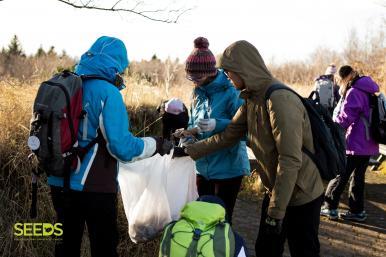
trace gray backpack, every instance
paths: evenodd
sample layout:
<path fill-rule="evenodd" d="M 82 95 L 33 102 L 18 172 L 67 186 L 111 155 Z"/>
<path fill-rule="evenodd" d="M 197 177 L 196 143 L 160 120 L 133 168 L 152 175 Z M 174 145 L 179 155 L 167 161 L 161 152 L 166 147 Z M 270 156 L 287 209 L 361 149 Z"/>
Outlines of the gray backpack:
<path fill-rule="evenodd" d="M 46 172 L 49 175 L 64 177 L 66 172 L 70 170 L 72 165 L 78 160 L 73 153 L 77 143 L 77 133 L 82 111 L 82 81 L 81 77 L 73 73 L 67 71 L 55 75 L 49 80 L 42 83 L 37 93 L 33 107 L 33 112 L 30 127 L 30 136 L 28 139 L 28 146 L 36 156 L 38 161 L 39 169 Z"/>
<path fill-rule="evenodd" d="M 32 182 L 32 197 L 30 213 L 31 218 L 35 218 L 37 214 L 37 178 L 40 173 L 44 172 L 49 176 L 55 176 L 64 178 L 64 189 L 69 191 L 70 185 L 70 179 L 71 171 L 76 169 L 87 152 L 98 142 L 103 139 L 101 133 L 87 145 L 84 147 L 78 147 L 77 135 L 80 121 L 86 113 L 82 110 L 83 80 L 88 79 L 94 79 L 105 80 L 115 86 L 121 85 L 121 79 L 112 82 L 102 77 L 92 75 L 80 76 L 74 73 L 68 71 L 64 71 L 55 75 L 49 80 L 43 82 L 40 86 L 35 99 L 33 107 L 33 111 L 30 126 L 30 135 L 28 139 L 28 145 L 32 152 L 31 157 L 35 156 L 38 163 L 38 169 L 33 171 Z"/>
<path fill-rule="evenodd" d="M 315 81 L 315 91 L 317 91 L 319 95 L 320 103 L 324 108 L 330 109 L 334 108 L 334 83 L 329 79 L 325 78 L 322 76 Z"/>
<path fill-rule="evenodd" d="M 98 79 L 107 81 L 114 84 L 106 79 L 98 76 L 80 76 L 74 73 L 67 71 L 55 75 L 49 80 L 42 83 L 37 93 L 33 107 L 33 112 L 30 127 L 30 135 L 28 139 L 28 145 L 32 152 L 37 157 L 39 169 L 49 175 L 60 177 L 68 178 L 71 170 L 75 170 L 84 156 L 100 138 L 93 139 L 86 147 L 82 148 L 78 147 L 77 139 L 79 124 L 85 113 L 82 108 L 82 104 L 83 88 L 82 84 L 84 79 Z"/>

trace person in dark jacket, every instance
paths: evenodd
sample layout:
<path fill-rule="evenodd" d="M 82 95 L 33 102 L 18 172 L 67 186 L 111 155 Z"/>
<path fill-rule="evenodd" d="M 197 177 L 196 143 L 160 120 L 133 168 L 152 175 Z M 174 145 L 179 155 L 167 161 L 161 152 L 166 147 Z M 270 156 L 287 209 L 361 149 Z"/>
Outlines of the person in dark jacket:
<path fill-rule="evenodd" d="M 55 251 L 55 256 L 76 257 L 80 256 L 80 251 L 83 234 L 86 223 L 90 242 L 92 257 L 114 257 L 118 256 L 116 249 L 118 242 L 117 217 L 117 201 L 118 183 L 117 179 L 119 162 L 128 162 L 149 157 L 157 153 L 163 154 L 170 151 L 170 145 L 164 144 L 163 139 L 150 137 L 138 138 L 133 136 L 129 130 L 129 121 L 123 98 L 119 91 L 124 87 L 123 81 L 120 77 L 129 64 L 126 48 L 123 42 L 117 38 L 102 36 L 95 42 L 87 52 L 83 54 L 75 71 L 79 75 L 95 75 L 104 79 L 86 79 L 83 84 L 83 109 L 86 113 L 85 117 L 80 121 L 78 140 L 80 147 L 84 147 L 96 138 L 100 138 L 85 156 L 77 170 L 72 172 L 70 179 L 70 189 L 63 189 L 63 178 L 50 176 L 47 181 L 51 187 L 52 199 L 58 222 L 63 223 L 63 239 L 56 244 Z"/>
<path fill-rule="evenodd" d="M 189 120 L 189 116 L 187 108 L 181 100 L 177 98 L 173 98 L 164 102 L 156 109 L 162 116 L 162 134 L 163 138 L 168 140 L 172 140 L 172 134 L 176 132 L 176 130 L 181 129 L 187 129 Z M 174 142 L 176 146 L 179 144 L 179 140 L 177 140 Z"/>
<path fill-rule="evenodd" d="M 366 76 L 360 77 L 356 71 L 350 66 L 345 65 L 339 69 L 340 82 L 342 89 L 342 98 L 334 112 L 334 121 L 341 125 L 346 131 L 346 141 L 347 147 L 346 151 L 347 157 L 347 165 L 345 171 L 329 182 L 325 195 L 325 203 L 321 210 L 321 215 L 334 220 L 338 219 L 338 208 L 340 197 L 346 185 L 350 180 L 349 195 L 349 211 L 340 213 L 339 215 L 342 219 L 358 221 L 364 221 L 367 215 L 364 209 L 364 197 L 365 175 L 370 157 L 379 153 L 379 146 L 371 136 L 369 131 L 368 122 L 370 115 L 370 108 L 369 95 L 379 92 L 379 87 L 370 77 Z"/>
<path fill-rule="evenodd" d="M 315 89 L 319 94 L 319 98 L 320 104 L 326 108 L 332 116 L 333 111 L 335 107 L 339 101 L 340 97 L 339 92 L 339 87 L 336 83 L 335 74 L 337 71 L 335 64 L 330 64 L 326 69 L 325 73 L 315 79 Z"/>

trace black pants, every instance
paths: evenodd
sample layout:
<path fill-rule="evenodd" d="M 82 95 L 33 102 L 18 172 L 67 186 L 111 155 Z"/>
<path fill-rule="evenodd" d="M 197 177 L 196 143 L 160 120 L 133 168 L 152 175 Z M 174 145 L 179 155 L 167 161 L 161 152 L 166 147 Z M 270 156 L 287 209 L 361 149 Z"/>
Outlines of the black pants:
<path fill-rule="evenodd" d="M 199 196 L 208 195 L 214 195 L 218 197 L 224 201 L 226 208 L 227 221 L 231 223 L 232 219 L 233 212 L 237 196 L 240 189 L 241 184 L 243 176 L 240 176 L 228 179 L 216 179 L 206 180 L 202 175 L 197 175 L 196 183 Z"/>
<path fill-rule="evenodd" d="M 118 256 L 116 248 L 118 243 L 117 218 L 117 195 L 114 193 L 101 193 L 81 192 L 71 191 L 67 193 L 63 192 L 62 188 L 55 187 L 51 187 L 51 194 L 54 207 L 57 214 L 57 221 L 63 223 L 63 240 L 57 242 L 55 249 L 55 257 L 79 257 L 84 229 L 86 223 L 90 241 L 92 257 L 104 257 L 109 256 L 114 257 Z"/>
<path fill-rule="evenodd" d="M 370 156 L 347 155 L 347 164 L 345 172 L 339 175 L 334 179 L 329 182 L 325 195 L 325 200 L 326 206 L 330 209 L 337 209 L 339 204 L 341 194 L 342 194 L 348 181 L 350 181 L 349 194 L 349 208 L 352 213 L 361 213 L 364 209 L 364 197 L 365 175 L 366 170 L 369 162 Z"/>
<path fill-rule="evenodd" d="M 323 195 L 308 203 L 300 206 L 291 206 L 287 208 L 285 216 L 283 220 L 282 231 L 280 235 L 271 235 L 266 233 L 266 222 L 265 224 L 270 199 L 268 195 L 266 195 L 263 201 L 262 208 L 262 213 L 258 235 L 255 245 L 256 257 L 281 257 L 283 253 L 285 241 L 287 238 L 291 256 L 296 257 L 319 257 L 320 247 L 318 236 L 318 232 L 320 220 L 320 211 Z"/>

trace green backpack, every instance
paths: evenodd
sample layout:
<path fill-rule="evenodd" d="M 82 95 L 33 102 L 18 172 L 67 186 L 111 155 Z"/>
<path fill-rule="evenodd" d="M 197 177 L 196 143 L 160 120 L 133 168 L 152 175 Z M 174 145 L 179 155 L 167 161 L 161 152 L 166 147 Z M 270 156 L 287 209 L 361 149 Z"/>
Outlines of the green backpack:
<path fill-rule="evenodd" d="M 235 252 L 235 241 L 234 234 L 229 224 L 225 220 L 225 210 L 221 205 L 207 202 L 194 201 L 189 203 L 182 209 L 180 220 L 171 223 L 166 226 L 163 235 L 160 248 L 159 257 L 196 257 L 200 256 L 211 257 L 233 257 Z"/>

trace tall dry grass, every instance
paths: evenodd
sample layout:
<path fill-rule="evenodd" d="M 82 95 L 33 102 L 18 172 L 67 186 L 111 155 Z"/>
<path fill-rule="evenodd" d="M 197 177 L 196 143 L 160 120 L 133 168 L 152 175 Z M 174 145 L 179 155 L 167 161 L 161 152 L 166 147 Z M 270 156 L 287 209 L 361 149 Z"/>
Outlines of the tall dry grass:
<path fill-rule="evenodd" d="M 38 217 L 35 221 L 29 218 L 31 170 L 33 168 L 27 158 L 30 152 L 26 144 L 26 140 L 28 136 L 29 120 L 31 116 L 31 109 L 38 86 L 37 82 L 27 85 L 13 81 L 1 81 L 0 86 L 0 167 L 0 233 L 1 237 L 0 244 L 0 256 L 26 256 L 30 257 L 53 256 L 54 241 L 23 240 L 19 242 L 13 234 L 13 225 L 17 222 L 55 222 L 55 215 L 50 198 L 49 188 L 46 183 L 44 174 L 39 181 L 38 198 Z M 136 82 L 134 78 L 127 78 L 127 88 L 122 91 L 123 98 L 127 106 L 133 133 L 137 134 L 159 117 L 155 107 L 162 101 L 167 98 L 165 89 Z M 130 241 L 127 232 L 128 226 L 122 205 L 120 201 L 118 220 L 120 240 L 118 248 L 119 256 L 157 256 L 159 240 L 157 239 L 145 244 L 136 245 Z M 189 103 L 192 88 L 189 84 L 179 87 L 171 88 L 170 95 L 182 99 L 185 103 Z M 245 180 L 242 196 L 250 199 L 255 197 L 257 177 L 253 176 Z M 139 134 L 139 136 L 143 136 L 159 134 L 161 127 L 159 122 Z M 82 256 L 90 256 L 89 243 L 85 233 L 82 246 Z"/>
<path fill-rule="evenodd" d="M 27 159 L 29 152 L 26 146 L 32 104 L 39 82 L 50 77 L 52 73 L 61 68 L 73 66 L 75 60 L 44 55 L 43 57 L 14 57 L 13 62 L 7 62 L 0 53 L 0 257 L 12 256 L 45 257 L 53 256 L 54 241 L 17 241 L 13 234 L 13 223 L 18 222 L 25 222 L 30 221 L 29 216 L 30 178 L 31 166 Z M 142 136 L 160 133 L 160 124 L 157 123 L 148 129 L 142 130 L 159 117 L 155 107 L 163 100 L 173 97 L 177 97 L 181 99 L 189 106 L 192 87 L 184 78 L 183 65 L 171 60 L 163 62 L 156 59 L 134 63 L 128 74 L 127 81 L 127 88 L 121 91 L 130 116 L 132 130 L 135 134 L 143 130 L 139 135 Z M 312 90 L 313 79 L 324 72 L 327 65 L 334 61 L 337 65 L 350 64 L 365 74 L 369 74 L 383 87 L 386 83 L 386 50 L 383 33 L 363 45 L 354 38 L 348 42 L 346 49 L 340 53 L 321 48 L 316 50 L 314 54 L 307 61 L 296 61 L 283 64 L 271 63 L 269 66 L 273 74 L 281 80 L 294 88 L 301 94 L 305 96 Z M 135 245 L 129 240 L 127 232 L 128 225 L 120 202 L 118 219 L 120 239 L 118 249 L 120 256 L 156 256 L 159 242 L 155 240 L 145 244 Z M 54 222 L 54 213 L 49 195 L 49 190 L 44 177 L 40 180 L 39 187 L 38 221 L 45 222 Z M 246 197 L 253 197 L 258 189 L 256 185 L 256 176 L 246 179 L 242 195 Z M 82 246 L 82 256 L 90 256 L 88 239 L 84 236 L 84 242 Z"/>
<path fill-rule="evenodd" d="M 29 152 L 26 142 L 28 135 L 29 120 L 31 116 L 31 109 L 38 85 L 13 85 L 2 81 L 0 85 L 0 163 L 1 170 L 0 177 L 0 257 L 12 256 L 45 257 L 53 256 L 54 241 L 25 240 L 19 241 L 13 234 L 13 227 L 16 222 L 55 222 L 55 213 L 52 206 L 48 187 L 44 175 L 39 181 L 38 217 L 35 221 L 29 218 L 31 170 L 33 168 L 27 159 Z M 161 92 L 156 93 L 157 89 L 152 88 L 151 93 L 146 93 L 139 86 L 132 84 L 123 92 L 131 118 L 134 134 L 157 118 L 156 105 L 163 99 Z M 119 256 L 157 256 L 159 240 L 155 240 L 144 244 L 133 244 L 129 239 L 127 231 L 128 227 L 122 204 L 120 201 L 118 219 L 120 240 L 118 248 Z M 82 246 L 82 256 L 90 256 L 88 239 L 85 235 Z M 140 135 L 159 134 L 159 126 L 154 126 Z M 136 95 L 143 95 L 144 104 L 139 104 Z"/>

